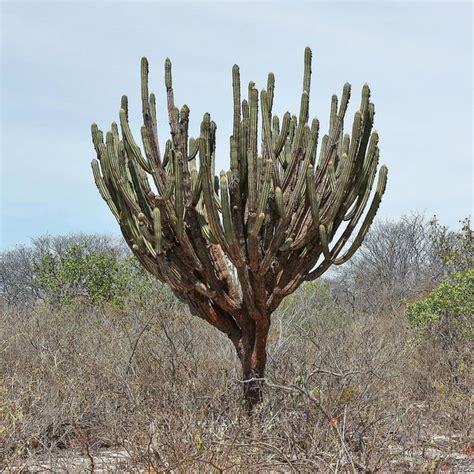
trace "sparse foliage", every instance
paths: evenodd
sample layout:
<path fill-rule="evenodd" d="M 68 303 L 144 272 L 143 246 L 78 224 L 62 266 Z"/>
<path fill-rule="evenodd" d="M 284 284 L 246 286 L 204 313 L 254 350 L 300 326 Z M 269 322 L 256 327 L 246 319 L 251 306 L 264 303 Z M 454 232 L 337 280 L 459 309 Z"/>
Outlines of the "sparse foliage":
<path fill-rule="evenodd" d="M 401 217 L 398 221 L 379 220 L 374 224 L 357 254 L 341 269 L 332 276 L 333 287 L 341 304 L 350 305 L 354 311 L 384 312 L 389 308 L 397 308 L 404 299 L 410 300 L 427 293 L 440 284 L 443 279 L 454 272 L 463 271 L 473 267 L 474 243 L 469 219 L 465 219 L 460 230 L 450 230 L 435 219 L 428 220 L 420 213 Z"/>
<path fill-rule="evenodd" d="M 131 276 L 120 283 L 124 298 L 121 306 L 110 300 L 92 304 L 88 296 L 77 298 L 74 304 L 54 304 L 38 299 L 33 308 L 10 304 L 1 311 L 0 326 L 0 470 L 33 470 L 40 464 L 50 470 L 82 471 L 103 468 L 109 471 L 184 471 L 191 470 L 254 471 L 269 470 L 325 472 L 338 470 L 375 472 L 468 470 L 472 438 L 469 414 L 473 409 L 468 390 L 472 385 L 472 327 L 465 324 L 472 320 L 472 268 L 435 285 L 413 302 L 413 311 L 424 314 L 428 307 L 431 324 L 409 325 L 401 303 L 363 311 L 342 303 L 334 278 L 347 278 L 352 265 L 345 274 L 306 283 L 285 299 L 275 314 L 269 337 L 266 389 L 272 393 L 251 418 L 242 417 L 242 408 L 237 401 L 242 384 L 239 373 L 240 364 L 223 337 L 190 316 L 168 289 L 142 270 L 140 263 L 111 249 L 110 256 L 120 255 L 116 262 L 124 276 Z M 63 262 L 70 257 L 81 272 L 89 267 L 81 259 L 89 255 L 92 263 L 104 253 L 99 246 L 86 253 L 83 241 L 58 237 Z M 38 255 L 58 254 L 46 244 Z M 24 247 L 21 255 L 33 255 L 36 249 Z M 433 260 L 427 251 L 427 263 Z"/>

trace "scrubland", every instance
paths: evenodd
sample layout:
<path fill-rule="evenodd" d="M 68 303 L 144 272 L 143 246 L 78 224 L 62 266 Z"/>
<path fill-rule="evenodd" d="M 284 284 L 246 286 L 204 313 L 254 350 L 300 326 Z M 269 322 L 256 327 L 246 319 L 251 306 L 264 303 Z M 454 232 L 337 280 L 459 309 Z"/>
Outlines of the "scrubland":
<path fill-rule="evenodd" d="M 461 230 L 451 232 L 417 214 L 392 222 L 378 222 L 355 260 L 326 278 L 304 286 L 285 300 L 273 318 L 269 344 L 264 403 L 249 417 L 241 405 L 242 382 L 238 362 L 229 340 L 189 313 L 174 295 L 139 269 L 118 243 L 101 236 L 45 237 L 1 255 L 0 380 L 0 468 L 8 472 L 31 472 L 43 469 L 55 472 L 450 472 L 472 472 L 472 365 L 474 288 L 472 232 L 467 221 Z"/>

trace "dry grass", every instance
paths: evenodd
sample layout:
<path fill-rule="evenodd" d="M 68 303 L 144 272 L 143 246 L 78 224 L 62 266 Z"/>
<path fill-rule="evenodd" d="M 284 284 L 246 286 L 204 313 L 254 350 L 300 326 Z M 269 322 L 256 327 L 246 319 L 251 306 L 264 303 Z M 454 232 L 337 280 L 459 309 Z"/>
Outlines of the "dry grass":
<path fill-rule="evenodd" d="M 207 472 L 344 472 L 469 470 L 471 434 L 470 422 L 469 369 L 454 380 L 442 348 L 429 341 L 417 341 L 406 326 L 401 311 L 388 314 L 355 314 L 335 306 L 329 294 L 317 289 L 309 294 L 304 288 L 275 315 L 269 348 L 268 382 L 263 406 L 250 420 L 245 416 L 239 401 L 241 389 L 239 366 L 228 341 L 214 330 L 188 315 L 184 308 L 166 298 L 144 308 L 134 304 L 123 311 L 85 306 L 60 310 L 43 305 L 27 311 L 4 308 L 0 321 L 1 357 L 0 468 L 27 472 L 41 461 L 54 470 L 91 470 L 156 472 L 197 470 Z M 82 455 L 83 464 L 74 466 L 72 452 Z M 102 453 L 117 453 L 118 460 Z"/>

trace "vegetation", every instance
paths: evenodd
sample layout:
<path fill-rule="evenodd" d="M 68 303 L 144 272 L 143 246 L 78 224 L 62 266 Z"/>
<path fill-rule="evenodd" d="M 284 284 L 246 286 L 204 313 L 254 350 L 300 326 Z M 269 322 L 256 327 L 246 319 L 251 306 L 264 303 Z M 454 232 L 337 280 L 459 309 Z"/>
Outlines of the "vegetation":
<path fill-rule="evenodd" d="M 238 401 L 241 389 L 240 362 L 222 334 L 188 314 L 187 306 L 175 298 L 170 290 L 146 272 L 122 245 L 107 237 L 81 235 L 37 238 L 31 246 L 14 249 L 0 254 L 0 469 L 24 471 L 38 469 L 77 471 L 99 469 L 100 453 L 109 452 L 107 470 L 123 472 L 203 471 L 216 472 L 250 472 L 270 470 L 312 472 L 404 472 L 469 471 L 472 451 L 472 340 L 472 241 L 470 228 L 453 232 L 416 214 L 397 221 L 378 221 L 359 251 L 347 265 L 303 286 L 286 298 L 275 313 L 269 336 L 267 375 L 264 390 L 271 393 L 249 418 Z M 56 274 L 68 298 L 56 300 L 48 282 Z M 422 316 L 429 307 L 430 324 L 414 324 L 413 314 Z M 96 286 L 97 266 L 105 273 Z M 71 464 L 76 457 L 84 461 L 80 468 Z"/>
<path fill-rule="evenodd" d="M 372 203 L 365 212 L 377 174 L 379 161 L 378 134 L 373 129 L 375 110 L 367 83 L 363 86 L 360 106 L 354 116 L 351 134 L 344 134 L 344 120 L 351 94 L 351 86 L 345 83 L 340 103 L 336 95 L 332 96 L 329 131 L 322 139 L 318 158 L 319 121 L 315 118 L 309 126 L 309 106 L 312 52 L 306 47 L 304 58 L 304 74 L 299 115 L 284 114 L 281 121 L 273 112 L 275 80 L 273 73 L 268 74 L 267 88 L 260 91 L 261 129 L 261 148 L 258 135 L 259 94 L 253 82 L 249 82 L 247 99 L 241 100 L 240 74 L 237 64 L 232 69 L 233 103 L 233 132 L 230 138 L 230 171 L 215 175 L 216 126 L 208 113 L 204 114 L 198 139 L 188 136 L 190 110 L 186 104 L 180 109 L 175 106 L 170 60 L 165 61 L 165 81 L 171 137 L 162 156 L 157 131 L 155 95 L 148 92 L 148 61 L 143 57 L 141 64 L 141 94 L 144 125 L 141 129 L 144 154 L 135 142 L 129 125 L 127 96 L 122 97 L 120 113 L 121 138 L 116 124 L 104 135 L 93 123 L 92 138 L 98 159 L 92 162 L 93 173 L 100 193 L 118 222 L 125 239 L 139 262 L 153 275 L 166 284 L 188 305 L 192 313 L 226 334 L 234 346 L 242 366 L 244 397 L 249 410 L 261 401 L 271 316 L 286 296 L 292 293 L 304 282 L 318 278 L 333 265 L 340 265 L 349 260 L 361 244 L 376 214 L 386 186 L 387 167 L 381 166 Z M 345 247 L 360 222 L 360 229 L 346 250 Z"/>
<path fill-rule="evenodd" d="M 462 320 L 471 315 L 474 307 L 474 269 L 470 269 L 464 272 L 456 273 L 442 282 L 438 287 L 431 292 L 429 296 L 409 304 L 407 313 L 410 323 L 417 327 L 425 328 L 430 327 L 444 318 Z"/>
<path fill-rule="evenodd" d="M 71 245 L 62 256 L 48 253 L 33 265 L 37 285 L 45 300 L 56 305 L 65 306 L 76 303 L 80 300 L 93 305 L 102 305 L 106 303 L 119 307 L 123 307 L 127 298 L 148 296 L 151 289 L 155 289 L 156 285 L 151 284 L 150 279 L 146 274 L 135 258 L 130 256 L 120 260 L 116 253 L 110 253 L 104 250 L 93 253 L 89 252 L 86 246 Z"/>

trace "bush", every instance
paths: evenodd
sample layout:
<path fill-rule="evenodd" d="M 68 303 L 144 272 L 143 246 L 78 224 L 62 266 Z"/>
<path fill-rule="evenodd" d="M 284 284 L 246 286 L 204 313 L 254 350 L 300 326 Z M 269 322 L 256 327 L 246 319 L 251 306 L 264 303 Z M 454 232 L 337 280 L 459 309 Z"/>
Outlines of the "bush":
<path fill-rule="evenodd" d="M 407 313 L 408 319 L 411 325 L 418 328 L 431 328 L 434 324 L 439 322 L 444 318 L 448 318 L 454 325 L 461 326 L 460 330 L 463 330 L 464 324 L 468 323 L 472 316 L 474 305 L 474 268 L 463 272 L 459 272 L 446 279 L 428 296 L 422 299 L 408 304 L 407 309 Z"/>
<path fill-rule="evenodd" d="M 446 391 L 446 381 L 454 383 L 461 391 L 460 399 L 472 384 L 471 372 L 474 335 L 473 317 L 474 299 L 474 268 L 463 272 L 456 273 L 446 279 L 424 299 L 407 304 L 407 311 L 408 320 L 415 332 L 415 338 L 421 355 L 430 362 L 431 369 L 437 374 L 435 378 L 429 375 L 426 380 L 426 386 L 437 390 L 441 388 Z M 451 387 L 450 397 L 453 402 L 456 398 Z"/>
<path fill-rule="evenodd" d="M 0 253 L 0 303 L 19 308 L 32 307 L 49 295 L 45 292 L 45 288 L 39 288 L 46 283 L 46 288 L 52 284 L 38 279 L 35 269 L 43 265 L 50 266 L 50 272 L 58 266 L 51 259 L 57 260 L 65 257 L 73 247 L 80 247 L 85 254 L 114 254 L 119 261 L 123 261 L 130 253 L 123 243 L 109 236 L 92 234 L 73 233 L 66 235 L 54 236 L 46 235 L 33 239 L 31 245 L 27 246 L 21 245 L 14 248 Z"/>
<path fill-rule="evenodd" d="M 94 304 L 100 304 L 106 302 L 120 303 L 121 295 L 120 286 L 121 268 L 116 255 L 110 253 L 102 252 L 96 254 L 87 252 L 87 246 L 71 245 L 62 257 L 51 253 L 46 254 L 39 262 L 35 262 L 34 268 L 37 284 L 47 300 L 53 303 L 66 305 L 78 298 L 84 298 Z"/>
<path fill-rule="evenodd" d="M 470 388 L 472 384 L 472 345 L 473 269 L 468 269 L 473 243 L 468 225 L 463 233 L 450 233 L 436 224 L 414 219 L 400 223 L 383 223 L 374 228 L 364 252 L 331 280 L 308 282 L 287 298 L 274 316 L 269 337 L 266 398 L 256 417 L 247 420 L 240 404 L 241 384 L 237 358 L 225 337 L 187 311 L 166 286 L 160 284 L 112 240 L 97 236 L 46 237 L 0 255 L 0 316 L 0 470 L 29 472 L 41 465 L 43 470 L 75 472 L 100 470 L 96 461 L 103 452 L 112 452 L 106 472 L 156 472 L 210 470 L 248 472 L 266 471 L 331 472 L 339 469 L 352 472 L 467 471 L 472 437 Z M 71 459 L 76 452 L 84 453 L 85 465 L 73 465 Z M 126 451 L 129 465 L 116 465 L 116 454 Z M 400 298 L 410 298 L 407 321 Z M 416 294 L 426 296 L 413 302 Z"/>
<path fill-rule="evenodd" d="M 117 466 L 113 458 L 103 472 L 210 472 L 210 466 L 220 472 L 332 472 L 341 467 L 341 472 L 436 472 L 438 458 L 447 463 L 449 454 L 458 453 L 470 442 L 469 399 L 451 379 L 444 380 L 434 365 L 444 354 L 435 346 L 429 358 L 412 359 L 419 356 L 406 342 L 411 334 L 400 322 L 400 314 L 370 315 L 343 312 L 324 282 L 314 282 L 300 288 L 275 315 L 270 336 L 267 395 L 256 417 L 247 421 L 240 403 L 241 384 L 238 362 L 226 338 L 204 322 L 175 306 L 175 299 L 147 299 L 146 307 L 129 301 L 119 313 L 109 305 L 79 304 L 65 308 L 41 304 L 19 311 L 8 308 L 0 321 L 0 469 L 9 472 L 36 472 L 38 464 L 53 472 L 100 471 L 95 458 L 104 449 L 115 455 L 125 450 L 129 455 L 129 466 Z M 72 465 L 70 461 L 77 451 L 91 454 L 84 468 Z M 428 391 L 419 391 L 420 380 L 427 380 Z M 437 434 L 443 434 L 443 446 L 436 441 Z M 128 295 L 140 295 L 132 287 Z"/>
<path fill-rule="evenodd" d="M 91 242 L 80 241 L 73 243 L 68 239 L 60 248 L 49 246 L 39 251 L 36 243 L 30 248 L 23 247 L 1 254 L 1 272 L 0 296 L 10 305 L 26 306 L 44 301 L 57 307 L 75 305 L 82 303 L 101 306 L 108 304 L 117 309 L 124 308 L 126 301 L 133 301 L 143 306 L 149 304 L 158 297 L 163 297 L 163 292 L 172 293 L 143 269 L 134 256 L 121 254 L 120 248 L 97 246 L 91 236 Z M 20 267 L 21 271 L 14 274 L 9 270 Z"/>

